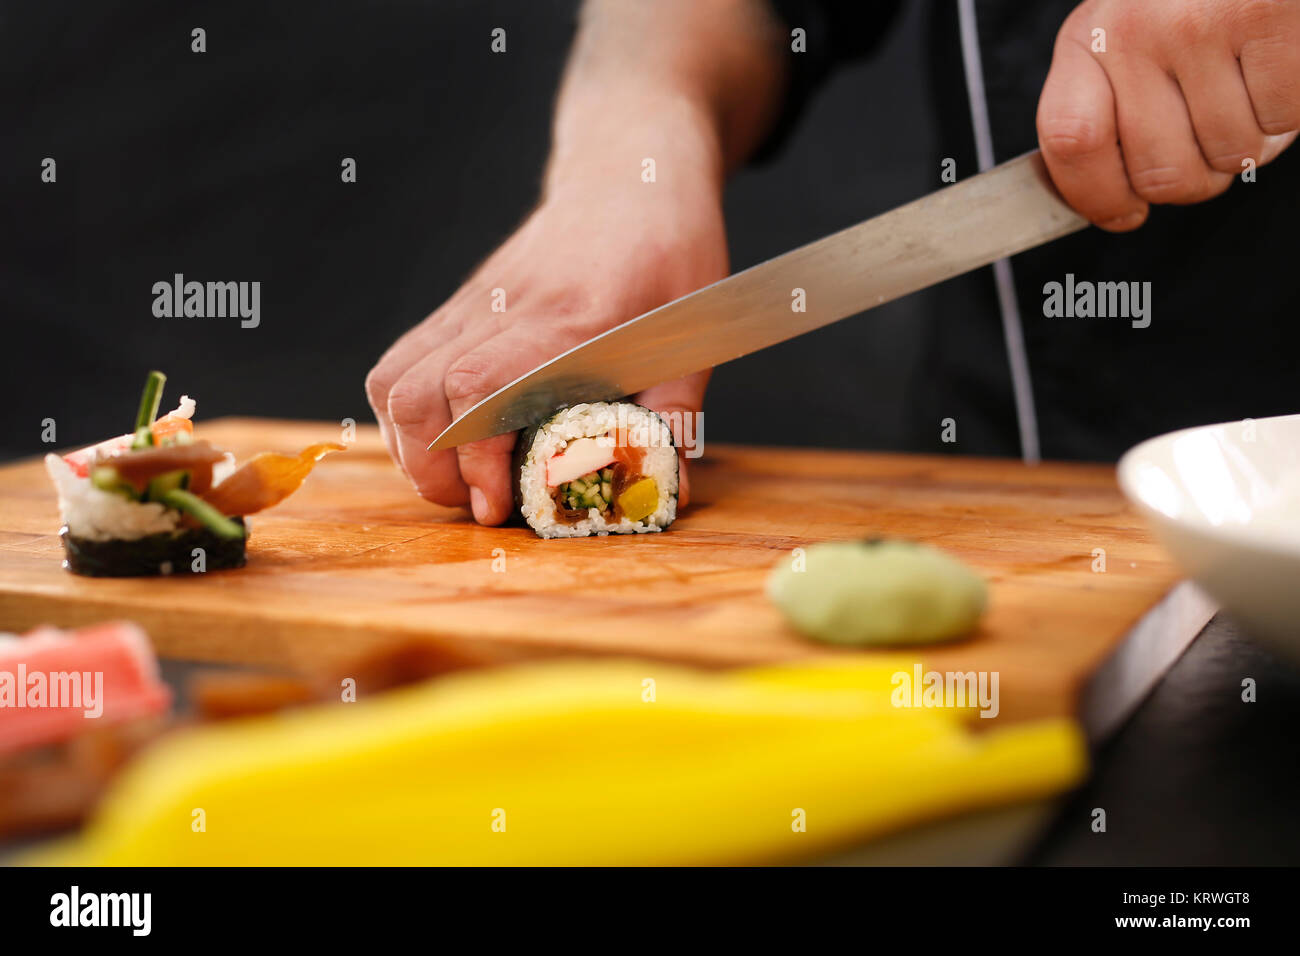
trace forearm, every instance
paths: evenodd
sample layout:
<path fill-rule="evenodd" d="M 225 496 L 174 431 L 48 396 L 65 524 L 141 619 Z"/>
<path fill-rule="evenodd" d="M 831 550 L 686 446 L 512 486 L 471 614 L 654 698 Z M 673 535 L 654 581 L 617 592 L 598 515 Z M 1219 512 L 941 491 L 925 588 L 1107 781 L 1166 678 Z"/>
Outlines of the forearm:
<path fill-rule="evenodd" d="M 694 177 L 704 176 L 720 189 L 725 173 L 741 163 L 760 141 L 778 110 L 783 82 L 782 33 L 764 0 L 588 0 L 558 98 L 551 159 L 545 180 L 548 194 L 595 176 L 639 175 L 643 158 L 655 159 L 658 176 L 671 176 L 683 164 Z"/>

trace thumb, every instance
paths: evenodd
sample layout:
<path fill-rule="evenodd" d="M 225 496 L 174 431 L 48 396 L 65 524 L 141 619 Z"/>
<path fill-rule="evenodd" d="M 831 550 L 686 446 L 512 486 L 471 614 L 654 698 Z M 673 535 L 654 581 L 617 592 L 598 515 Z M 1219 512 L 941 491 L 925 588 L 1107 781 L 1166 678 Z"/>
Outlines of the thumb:
<path fill-rule="evenodd" d="M 672 430 L 680 461 L 680 474 L 678 498 L 679 507 L 690 502 L 690 486 L 685 451 L 699 447 L 704 439 L 701 417 L 704 396 L 711 373 L 710 368 L 676 380 L 655 385 L 634 396 L 634 401 L 663 415 Z"/>

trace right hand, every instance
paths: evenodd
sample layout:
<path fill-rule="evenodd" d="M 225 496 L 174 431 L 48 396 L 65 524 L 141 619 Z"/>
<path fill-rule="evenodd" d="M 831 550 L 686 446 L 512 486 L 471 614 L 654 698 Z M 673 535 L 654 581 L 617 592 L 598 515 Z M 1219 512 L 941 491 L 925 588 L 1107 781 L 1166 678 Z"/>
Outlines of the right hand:
<path fill-rule="evenodd" d="M 659 182 L 643 183 L 634 163 L 611 175 L 606 170 L 556 185 L 524 223 L 448 301 L 404 335 L 382 357 L 367 377 L 366 390 L 390 453 L 422 497 L 441 505 L 471 505 L 475 519 L 488 526 L 502 523 L 514 507 L 509 464 L 516 435 L 501 435 L 449 450 L 430 452 L 426 448 L 455 418 L 489 394 L 551 358 L 601 332 L 727 275 L 728 263 L 719 176 L 682 165 L 659 169 Z M 694 413 L 701 409 L 708 371 L 650 388 L 634 399 L 656 411 Z M 505 290 L 506 311 L 492 312 L 493 289 Z M 680 501 L 685 504 L 690 492 L 683 473 Z"/>

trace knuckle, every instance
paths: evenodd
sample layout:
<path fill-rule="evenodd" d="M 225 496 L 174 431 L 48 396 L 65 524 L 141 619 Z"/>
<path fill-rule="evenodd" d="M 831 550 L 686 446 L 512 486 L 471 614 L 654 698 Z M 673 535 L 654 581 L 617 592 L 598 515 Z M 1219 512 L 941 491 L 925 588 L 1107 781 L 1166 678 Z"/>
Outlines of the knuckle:
<path fill-rule="evenodd" d="M 400 381 L 388 391 L 386 406 L 388 414 L 393 423 L 399 426 L 419 423 L 426 418 L 429 405 L 427 391 L 419 382 L 404 380 Z"/>
<path fill-rule="evenodd" d="M 1260 121 L 1260 129 L 1263 130 L 1272 137 L 1280 137 L 1284 133 L 1289 133 L 1300 125 L 1300 120 L 1293 120 L 1287 117 L 1269 117 L 1268 120 Z"/>
<path fill-rule="evenodd" d="M 490 368 L 485 359 L 474 353 L 467 353 L 456 360 L 450 365 L 444 378 L 444 393 L 449 402 L 462 402 L 468 399 L 481 397 L 486 394 Z"/>
<path fill-rule="evenodd" d="M 1176 11 L 1171 14 L 1165 27 L 1167 39 L 1173 43 L 1176 49 L 1190 49 L 1199 46 L 1206 41 L 1214 28 L 1213 19 L 1203 7 L 1201 3 L 1195 2 L 1178 4 Z"/>
<path fill-rule="evenodd" d="M 1129 171 L 1129 179 L 1135 193 L 1147 202 L 1156 203 L 1176 203 L 1192 201 L 1197 197 L 1201 177 L 1192 177 L 1179 166 L 1157 166 L 1140 168 Z"/>
<path fill-rule="evenodd" d="M 1216 197 L 1227 191 L 1235 180 L 1236 176 L 1240 171 L 1240 165 L 1236 170 L 1229 172 L 1223 172 L 1215 170 L 1206 171 L 1205 184 L 1199 199 L 1208 199 Z"/>
<path fill-rule="evenodd" d="M 494 488 L 500 488 L 503 495 L 509 497 L 509 476 L 504 474 L 509 462 L 515 439 L 514 433 L 508 433 L 462 445 L 455 449 L 460 473 L 467 483 L 478 486 L 491 497 Z"/>
<path fill-rule="evenodd" d="M 540 305 L 539 313 L 545 317 L 539 325 L 538 335 L 562 345 L 570 342 L 581 341 L 614 323 L 607 321 L 610 310 L 610 303 L 601 301 L 595 293 L 586 290 L 566 288 L 547 297 Z"/>
<path fill-rule="evenodd" d="M 1288 133 L 1300 126 L 1300 81 L 1289 86 L 1278 85 L 1273 88 L 1273 100 L 1264 111 L 1264 116 L 1258 117 L 1261 130 L 1272 137 L 1278 137 L 1284 133 Z"/>
<path fill-rule="evenodd" d="M 1291 19 L 1295 20 L 1293 5 L 1285 0 L 1239 0 L 1232 9 L 1231 19 L 1235 26 L 1247 36 L 1277 34 L 1279 25 L 1279 17 L 1291 14 Z"/>
<path fill-rule="evenodd" d="M 621 304 L 610 300 L 602 300 L 593 292 L 574 290 L 553 293 L 540 300 L 530 308 L 522 323 L 527 326 L 530 338 L 535 340 L 539 349 L 546 347 L 568 347 L 614 325 L 613 316 Z"/>
<path fill-rule="evenodd" d="M 429 479 L 413 481 L 415 490 L 421 497 L 433 503 L 443 506 L 452 507 L 464 504 L 467 496 L 454 483 Z"/>
<path fill-rule="evenodd" d="M 1137 208 L 1128 208 L 1117 210 L 1112 214 L 1108 214 L 1097 219 L 1097 225 L 1107 231 L 1120 233 L 1136 230 L 1146 222 L 1149 215 L 1149 206 L 1144 205 Z"/>
<path fill-rule="evenodd" d="M 1068 161 L 1082 159 L 1095 154 L 1109 145 L 1108 138 L 1097 123 L 1087 118 L 1068 114 L 1056 114 L 1040 117 L 1038 123 L 1040 147 L 1058 159 Z"/>
<path fill-rule="evenodd" d="M 1206 161 L 1213 170 L 1224 173 L 1239 173 L 1242 169 L 1243 161 L 1247 159 L 1259 161 L 1263 144 L 1261 140 L 1248 146 L 1237 144 L 1213 144 L 1206 148 Z"/>
<path fill-rule="evenodd" d="M 1259 127 L 1266 134 L 1273 135 L 1289 132 L 1300 126 L 1300 30 L 1287 37 L 1274 35 L 1250 40 L 1242 45 L 1239 56 L 1247 87 L 1255 107 Z"/>
<path fill-rule="evenodd" d="M 553 317 L 548 321 L 545 333 L 538 337 L 552 343 L 552 347 L 565 348 L 583 341 L 613 325 L 613 321 L 607 321 L 604 316 L 589 313 L 583 314 L 572 313 Z"/>
<path fill-rule="evenodd" d="M 1108 8 L 1105 19 L 1112 24 L 1112 33 L 1118 43 L 1126 48 L 1136 44 L 1141 45 L 1142 40 L 1151 34 L 1150 15 L 1144 4 L 1122 3 Z"/>
<path fill-rule="evenodd" d="M 386 409 L 391 385 L 391 377 L 385 371 L 381 363 L 370 370 L 365 379 L 365 389 L 368 401 L 376 412 Z"/>
<path fill-rule="evenodd" d="M 558 317 L 582 317 L 598 310 L 598 301 L 595 293 L 579 285 L 567 284 L 550 292 L 543 300 L 542 305 L 545 312 Z"/>
<path fill-rule="evenodd" d="M 1258 160 L 1258 154 L 1253 152 L 1246 152 L 1226 151 L 1207 155 L 1207 162 L 1210 167 L 1217 172 L 1228 172 L 1241 171 L 1243 161 L 1248 158 Z"/>

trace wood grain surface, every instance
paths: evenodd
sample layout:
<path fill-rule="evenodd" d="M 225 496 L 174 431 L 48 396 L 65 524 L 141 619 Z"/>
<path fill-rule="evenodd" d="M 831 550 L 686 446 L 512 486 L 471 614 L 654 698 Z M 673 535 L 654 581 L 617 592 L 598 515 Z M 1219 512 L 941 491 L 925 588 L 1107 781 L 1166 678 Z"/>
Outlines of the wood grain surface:
<path fill-rule="evenodd" d="M 797 547 L 828 539 L 899 536 L 934 544 L 979 569 L 991 583 L 991 609 L 969 640 L 915 651 L 928 670 L 998 670 L 1003 719 L 1074 712 L 1081 683 L 1178 578 L 1175 568 L 1121 496 L 1111 466 L 1048 463 L 1033 467 L 1002 460 L 710 445 L 691 470 L 694 499 L 667 534 L 542 541 L 524 527 L 480 528 L 461 510 L 424 503 L 390 462 L 375 429 L 361 428 L 349 450 L 326 459 L 293 498 L 252 520 L 246 569 L 161 579 L 92 579 L 64 572 L 55 495 L 39 459 L 0 468 L 0 630 L 20 631 L 45 622 L 64 626 L 125 617 L 141 623 L 163 657 L 256 664 L 310 673 L 329 671 L 366 650 L 414 640 L 432 642 L 487 663 L 556 653 L 615 654 L 709 666 L 756 664 L 843 653 L 805 641 L 788 629 L 762 592 L 769 570 Z M 200 435 L 244 458 L 260 450 L 295 451 L 313 441 L 340 439 L 337 425 L 227 418 L 198 425 Z M 1094 549 L 1105 549 L 1106 573 L 1093 572 Z"/>

